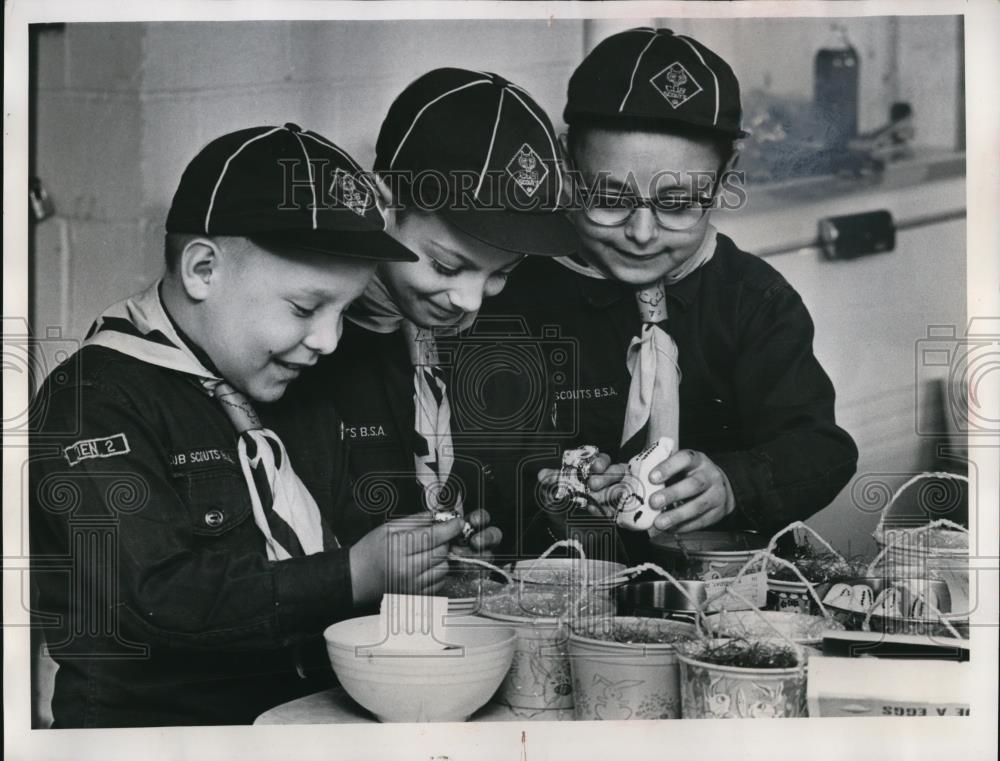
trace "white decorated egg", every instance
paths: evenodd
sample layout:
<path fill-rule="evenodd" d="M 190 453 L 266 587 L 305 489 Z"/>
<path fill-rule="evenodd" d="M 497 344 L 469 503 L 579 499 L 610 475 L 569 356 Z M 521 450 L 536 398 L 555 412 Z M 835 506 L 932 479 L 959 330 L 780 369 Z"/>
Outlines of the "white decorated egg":
<path fill-rule="evenodd" d="M 672 453 L 674 448 L 674 441 L 667 437 L 661 437 L 656 443 L 634 456 L 628 463 L 629 472 L 622 480 L 620 487 L 622 492 L 617 505 L 616 524 L 623 528 L 636 531 L 646 531 L 650 529 L 660 511 L 650 506 L 647 502 L 654 492 L 662 488 L 662 484 L 654 484 L 649 480 L 650 473 Z"/>

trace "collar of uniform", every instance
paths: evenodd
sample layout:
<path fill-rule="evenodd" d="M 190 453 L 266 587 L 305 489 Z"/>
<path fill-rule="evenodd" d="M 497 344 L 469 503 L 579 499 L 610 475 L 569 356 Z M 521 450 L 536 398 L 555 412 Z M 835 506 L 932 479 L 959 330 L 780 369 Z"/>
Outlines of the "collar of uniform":
<path fill-rule="evenodd" d="M 221 378 L 222 376 L 218 369 L 205 350 L 186 334 L 180 327 L 167 308 L 163 303 L 163 310 L 168 319 L 178 336 L 203 366 L 218 377 Z M 161 305 L 162 303 L 162 294 L 161 296 Z"/>
<path fill-rule="evenodd" d="M 685 312 L 693 302 L 706 268 L 712 265 L 712 259 L 703 265 L 678 282 L 670 285 L 665 285 L 664 290 L 666 297 L 672 300 Z"/>
<path fill-rule="evenodd" d="M 635 287 L 614 280 L 593 278 L 579 275 L 579 286 L 581 293 L 588 304 L 597 308 L 606 308 L 626 298 L 632 298 Z M 705 269 L 713 264 L 711 260 L 679 282 L 664 287 L 664 292 L 667 297 L 685 311 L 692 305 Z"/>
<path fill-rule="evenodd" d="M 595 278 L 584 275 L 578 274 L 578 283 L 581 294 L 589 305 L 599 308 L 605 308 L 621 300 L 632 292 L 630 287 L 618 281 L 601 278 Z"/>

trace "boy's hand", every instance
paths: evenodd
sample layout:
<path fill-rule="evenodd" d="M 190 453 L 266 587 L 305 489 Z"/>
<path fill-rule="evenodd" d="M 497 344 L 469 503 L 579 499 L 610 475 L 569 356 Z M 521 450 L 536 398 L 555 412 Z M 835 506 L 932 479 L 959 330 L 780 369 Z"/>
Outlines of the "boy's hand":
<path fill-rule="evenodd" d="M 371 531 L 350 548 L 349 555 L 354 604 L 374 603 L 386 590 L 403 594 L 433 594 L 439 589 L 448 570 L 447 557 L 450 543 L 462 533 L 463 520 L 456 519 L 442 523 L 434 523 L 429 512 L 388 522 Z"/>
<path fill-rule="evenodd" d="M 500 529 L 489 525 L 491 518 L 488 512 L 484 510 L 477 510 L 465 517 L 475 532 L 470 536 L 467 544 L 456 544 L 451 547 L 451 553 L 455 555 L 470 556 L 486 561 L 491 561 L 493 557 L 492 548 L 496 547 L 502 539 L 502 533 Z"/>
<path fill-rule="evenodd" d="M 732 512 L 735 506 L 732 490 L 725 473 L 703 453 L 691 450 L 680 450 L 669 457 L 652 471 L 649 479 L 654 483 L 663 483 L 679 476 L 675 482 L 655 492 L 650 499 L 650 505 L 658 511 L 674 503 L 682 503 L 676 507 L 668 507 L 655 518 L 654 527 L 662 531 L 670 530 L 680 533 L 697 530 L 713 525 Z"/>
<path fill-rule="evenodd" d="M 611 457 L 603 453 L 592 463 L 587 483 L 592 501 L 587 505 L 591 514 L 612 517 L 616 514 L 621 493 L 621 489 L 615 488 L 629 471 L 628 465 L 623 463 L 611 464 Z"/>
<path fill-rule="evenodd" d="M 594 516 L 611 517 L 616 513 L 620 491 L 616 487 L 628 471 L 627 464 L 611 464 L 611 459 L 609 455 L 602 453 L 591 464 L 587 485 L 590 491 L 590 500 L 587 505 L 588 512 Z M 544 488 L 544 493 L 549 500 L 554 501 L 554 492 L 558 483 L 560 470 L 546 468 L 539 472 L 538 479 Z"/>

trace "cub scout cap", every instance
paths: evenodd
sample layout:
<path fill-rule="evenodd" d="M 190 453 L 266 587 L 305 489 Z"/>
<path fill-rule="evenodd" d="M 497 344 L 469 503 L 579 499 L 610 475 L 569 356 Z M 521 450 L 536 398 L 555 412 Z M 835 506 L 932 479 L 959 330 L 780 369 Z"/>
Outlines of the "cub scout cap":
<path fill-rule="evenodd" d="M 410 84 L 392 103 L 377 138 L 375 168 L 398 191 L 407 205 L 444 215 L 459 230 L 496 248 L 523 254 L 557 255 L 574 253 L 578 245 L 574 229 L 566 215 L 564 179 L 558 142 L 548 116 L 524 89 L 496 74 L 453 68 L 442 68 L 428 72 Z"/>
<path fill-rule="evenodd" d="M 614 124 L 615 119 L 662 128 L 696 129 L 734 138 L 746 137 L 749 133 L 743 130 L 739 83 L 732 69 L 724 60 L 698 41 L 670 30 L 642 27 L 615 34 L 600 42 L 578 67 L 570 79 L 564 117 L 566 124 L 592 119 L 607 124 Z"/>
<path fill-rule="evenodd" d="M 248 237 L 264 245 L 275 245 L 351 257 L 380 260 L 416 261 L 418 257 L 385 232 L 386 222 L 376 202 L 378 194 L 370 179 L 347 153 L 320 135 L 290 123 L 283 126 L 260 126 L 241 130 L 218 137 L 203 148 L 187 166 L 175 193 L 166 222 L 166 232 Z"/>

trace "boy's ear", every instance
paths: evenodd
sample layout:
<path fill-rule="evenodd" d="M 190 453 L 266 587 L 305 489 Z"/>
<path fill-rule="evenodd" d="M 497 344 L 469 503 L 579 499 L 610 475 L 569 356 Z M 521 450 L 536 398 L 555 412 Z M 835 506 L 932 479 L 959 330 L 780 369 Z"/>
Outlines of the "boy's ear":
<path fill-rule="evenodd" d="M 194 238 L 187 243 L 181 253 L 178 264 L 178 272 L 185 292 L 192 300 L 203 301 L 208 295 L 218 267 L 220 250 L 216 242 L 208 238 Z"/>
<path fill-rule="evenodd" d="M 724 188 L 732 188 L 732 183 L 742 184 L 737 176 L 729 176 L 735 172 L 738 165 L 741 154 L 739 147 L 734 146 L 731 155 L 723 165 L 716 185 L 715 195 L 717 200 L 724 191 Z"/>
<path fill-rule="evenodd" d="M 382 214 L 386 222 L 386 229 L 390 230 L 394 229 L 396 222 L 396 211 L 394 194 L 386 181 L 377 172 L 372 172 L 369 176 L 373 181 L 374 186 L 377 191 L 377 203 Z"/>
<path fill-rule="evenodd" d="M 723 178 L 731 171 L 735 171 L 738 165 L 741 154 L 741 149 L 735 146 L 730 157 L 725 164 L 723 168 Z"/>
<path fill-rule="evenodd" d="M 569 150 L 568 135 L 568 131 L 563 131 L 557 136 L 561 151 L 561 158 L 560 167 L 563 172 L 565 181 L 563 185 L 565 192 L 570 197 L 561 201 L 566 205 L 571 205 L 581 183 L 576 169 L 572 161 Z"/>

